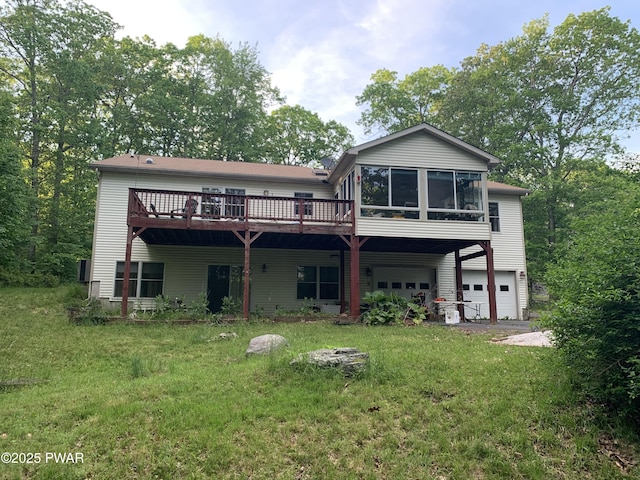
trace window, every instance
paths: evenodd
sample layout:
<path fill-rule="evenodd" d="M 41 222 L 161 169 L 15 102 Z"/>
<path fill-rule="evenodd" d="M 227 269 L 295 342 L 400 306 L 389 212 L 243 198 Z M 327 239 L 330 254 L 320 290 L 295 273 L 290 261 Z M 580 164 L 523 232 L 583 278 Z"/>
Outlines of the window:
<path fill-rule="evenodd" d="M 384 167 L 362 166 L 361 171 L 361 197 L 363 207 L 378 207 L 376 208 L 362 208 L 362 215 L 373 216 L 415 218 L 419 218 L 418 191 L 418 170 Z"/>
<path fill-rule="evenodd" d="M 499 290 L 502 292 L 508 292 L 509 290 L 509 285 L 500 285 Z"/>
<path fill-rule="evenodd" d="M 499 206 L 497 202 L 489 202 L 489 219 L 491 226 L 491 232 L 500 232 Z"/>
<path fill-rule="evenodd" d="M 474 284 L 473 286 L 473 290 L 476 291 L 483 291 L 483 285 L 481 284 Z"/>
<path fill-rule="evenodd" d="M 340 199 L 347 200 L 353 200 L 353 187 L 355 172 L 351 171 L 342 182 L 340 186 Z"/>
<path fill-rule="evenodd" d="M 313 215 L 313 206 L 311 202 L 303 202 L 304 207 L 304 211 L 303 215 L 308 216 Z M 299 192 L 294 192 L 294 198 L 313 198 L 313 193 Z M 295 215 L 300 215 L 300 203 L 296 202 L 295 207 Z"/>
<path fill-rule="evenodd" d="M 204 216 L 219 217 L 221 213 L 221 206 L 223 202 L 222 192 L 222 188 L 212 187 L 202 187 L 202 215 Z"/>
<path fill-rule="evenodd" d="M 392 289 L 401 289 L 402 287 L 402 283 L 400 282 L 392 282 Z"/>
<path fill-rule="evenodd" d="M 156 262 L 131 262 L 129 281 L 129 297 L 153 298 L 163 293 L 164 264 Z M 114 297 L 122 297 L 124 278 L 124 270 L 125 262 L 117 262 L 116 269 L 114 292 Z"/>
<path fill-rule="evenodd" d="M 231 188 L 226 188 L 225 193 L 227 194 L 226 201 L 225 211 L 225 215 L 229 217 L 244 217 L 245 213 L 245 189 Z"/>
<path fill-rule="evenodd" d="M 319 267 L 313 266 L 297 266 L 297 299 L 306 299 L 337 300 L 339 297 L 339 271 L 338 267 L 324 266 Z"/>
<path fill-rule="evenodd" d="M 414 289 L 416 288 L 416 284 L 413 282 L 406 282 L 405 284 L 405 288 L 408 289 Z"/>
<path fill-rule="evenodd" d="M 429 290 L 430 288 L 430 284 L 428 283 L 422 283 L 421 281 L 420 285 L 420 289 L 423 290 Z"/>
<path fill-rule="evenodd" d="M 387 289 L 388 287 L 388 282 L 384 281 L 381 281 L 377 282 L 377 288 L 380 289 Z"/>
<path fill-rule="evenodd" d="M 482 174 L 477 172 L 431 171 L 427 171 L 427 177 L 428 219 L 435 220 L 448 220 L 479 221 L 483 219 L 482 194 Z"/>
<path fill-rule="evenodd" d="M 222 216 L 229 217 L 244 217 L 245 207 L 245 189 L 233 188 L 209 187 L 202 187 L 202 216 L 218 217 Z"/>

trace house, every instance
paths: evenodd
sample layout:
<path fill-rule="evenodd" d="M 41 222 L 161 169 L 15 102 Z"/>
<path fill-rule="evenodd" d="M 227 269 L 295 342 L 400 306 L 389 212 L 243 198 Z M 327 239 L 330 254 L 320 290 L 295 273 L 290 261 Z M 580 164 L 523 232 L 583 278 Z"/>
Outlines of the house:
<path fill-rule="evenodd" d="M 423 299 L 435 308 L 455 308 L 463 318 L 521 318 L 528 302 L 521 199 L 527 190 L 486 180 L 488 172 L 500 162 L 497 158 L 429 125 L 424 124 L 348 149 L 330 169 L 139 155 L 129 154 L 92 163 L 99 176 L 89 295 L 108 303 L 121 305 L 123 315 L 134 308 L 153 308 L 157 294 L 192 301 L 205 294 L 211 311 L 220 311 L 224 297 L 241 298 L 245 317 L 255 310 L 270 314 L 277 309 L 296 309 L 310 302 L 325 311 L 359 315 L 363 294 L 375 290 Z"/>

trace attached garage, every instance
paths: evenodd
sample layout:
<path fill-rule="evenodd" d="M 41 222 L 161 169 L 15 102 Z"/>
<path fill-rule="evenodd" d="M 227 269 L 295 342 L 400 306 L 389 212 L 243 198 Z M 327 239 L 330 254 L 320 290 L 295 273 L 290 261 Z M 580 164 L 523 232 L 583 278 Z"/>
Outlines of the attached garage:
<path fill-rule="evenodd" d="M 472 320 L 474 317 L 485 318 L 489 318 L 489 311 L 487 277 L 486 272 L 482 271 L 478 271 L 464 270 L 462 275 L 463 279 L 463 300 L 471 302 L 478 302 L 477 307 L 473 305 L 465 308 L 465 317 Z M 518 319 L 518 296 L 516 288 L 516 272 L 510 271 L 498 271 L 495 273 L 497 314 L 498 318 L 503 318 Z"/>
<path fill-rule="evenodd" d="M 378 290 L 382 291 L 386 294 L 394 293 L 398 295 L 409 299 L 421 292 L 429 298 L 430 292 L 435 292 L 435 269 L 410 267 L 393 267 L 377 266 L 372 269 L 374 290 Z"/>

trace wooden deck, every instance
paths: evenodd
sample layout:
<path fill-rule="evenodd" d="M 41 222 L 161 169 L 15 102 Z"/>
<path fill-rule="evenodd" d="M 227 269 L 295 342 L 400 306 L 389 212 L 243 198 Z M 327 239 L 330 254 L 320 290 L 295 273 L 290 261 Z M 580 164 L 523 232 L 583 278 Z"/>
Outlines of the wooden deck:
<path fill-rule="evenodd" d="M 131 188 L 129 192 L 128 213 L 128 224 L 133 227 L 207 230 L 263 231 L 268 232 L 307 233 L 343 235 L 354 233 L 353 201 L 347 200 L 280 197 L 270 196 L 237 195 L 229 194 L 139 189 Z"/>

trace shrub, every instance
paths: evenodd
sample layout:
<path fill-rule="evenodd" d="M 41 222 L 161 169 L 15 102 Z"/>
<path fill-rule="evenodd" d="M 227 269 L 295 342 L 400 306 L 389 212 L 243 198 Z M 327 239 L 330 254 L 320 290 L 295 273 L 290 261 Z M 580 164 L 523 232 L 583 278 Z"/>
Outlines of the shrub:
<path fill-rule="evenodd" d="M 550 269 L 547 279 L 550 293 L 555 300 L 556 308 L 553 313 L 544 323 L 554 331 L 557 346 L 574 375 L 575 384 L 586 394 L 629 418 L 636 418 L 640 405 L 640 261 L 640 210 L 637 206 L 639 201 L 628 200 L 616 202 L 601 213 L 586 217 L 576 223 L 577 233 L 558 264 Z"/>
<path fill-rule="evenodd" d="M 400 323 L 408 320 L 417 324 L 422 322 L 426 317 L 426 308 L 408 300 L 395 294 L 387 295 L 380 291 L 367 292 L 363 298 L 363 302 L 368 305 L 368 309 L 361 315 L 361 320 L 365 323 L 371 325 L 386 325 Z"/>

